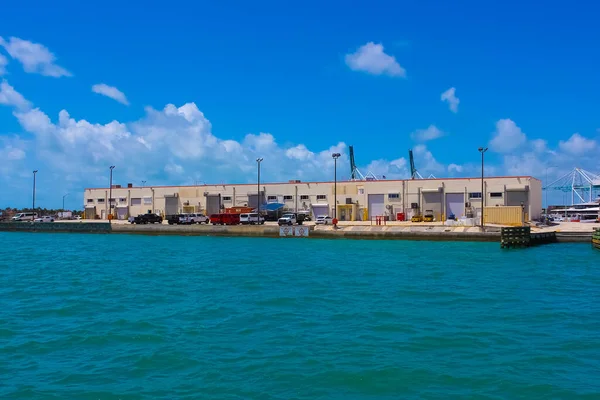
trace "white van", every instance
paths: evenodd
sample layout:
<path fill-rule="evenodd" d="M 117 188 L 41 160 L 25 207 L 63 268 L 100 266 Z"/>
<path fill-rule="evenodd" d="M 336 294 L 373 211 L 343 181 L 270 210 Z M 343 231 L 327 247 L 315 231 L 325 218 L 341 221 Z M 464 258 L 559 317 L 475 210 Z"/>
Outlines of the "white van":
<path fill-rule="evenodd" d="M 36 217 L 37 219 L 37 213 L 30 212 L 26 212 L 24 213 L 19 213 L 12 217 L 12 221 L 33 221 Z"/>
<path fill-rule="evenodd" d="M 265 220 L 263 216 L 259 217 L 257 213 L 243 213 L 241 214 L 240 215 L 240 223 L 246 225 L 264 224 Z"/>

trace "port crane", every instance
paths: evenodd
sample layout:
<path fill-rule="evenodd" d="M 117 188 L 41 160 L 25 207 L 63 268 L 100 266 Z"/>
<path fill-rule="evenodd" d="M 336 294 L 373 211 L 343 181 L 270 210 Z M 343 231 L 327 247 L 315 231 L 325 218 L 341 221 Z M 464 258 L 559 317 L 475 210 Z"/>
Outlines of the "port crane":
<path fill-rule="evenodd" d="M 355 162 L 354 151 L 353 146 L 349 146 L 349 154 L 351 170 L 351 181 L 363 180 L 361 181 L 370 180 L 378 180 L 376 176 L 371 172 L 369 171 L 366 176 L 361 173 L 357 167 Z"/>

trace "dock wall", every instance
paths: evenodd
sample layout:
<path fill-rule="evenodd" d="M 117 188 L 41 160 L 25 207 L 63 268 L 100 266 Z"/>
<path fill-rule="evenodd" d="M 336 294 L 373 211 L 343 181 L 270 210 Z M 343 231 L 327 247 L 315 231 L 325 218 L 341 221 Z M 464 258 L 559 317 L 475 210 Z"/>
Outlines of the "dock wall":
<path fill-rule="evenodd" d="M 0 222 L 0 231 L 19 232 L 34 232 L 63 233 L 111 233 L 111 224 L 104 222 L 79 222 L 55 222 L 51 223 L 17 222 Z"/>

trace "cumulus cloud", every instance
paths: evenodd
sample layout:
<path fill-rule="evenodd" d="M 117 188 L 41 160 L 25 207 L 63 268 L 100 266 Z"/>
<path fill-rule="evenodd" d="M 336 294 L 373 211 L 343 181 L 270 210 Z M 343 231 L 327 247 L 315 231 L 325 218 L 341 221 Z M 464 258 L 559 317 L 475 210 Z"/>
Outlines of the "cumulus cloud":
<path fill-rule="evenodd" d="M 559 148 L 565 152 L 574 155 L 581 155 L 595 150 L 597 146 L 597 142 L 595 140 L 586 138 L 582 136 L 578 133 L 574 133 L 567 141 L 559 141 Z"/>
<path fill-rule="evenodd" d="M 64 68 L 56 64 L 56 56 L 47 48 L 40 44 L 14 37 L 10 37 L 8 41 L 0 37 L 0 46 L 3 46 L 11 57 L 22 64 L 25 72 L 32 73 L 37 73 L 46 76 L 54 77 L 71 76 L 72 74 Z"/>
<path fill-rule="evenodd" d="M 280 145 L 273 134 L 263 132 L 249 133 L 240 140 L 222 138 L 214 134 L 211 122 L 193 102 L 178 106 L 169 103 L 161 109 L 147 108 L 141 118 L 130 122 L 112 121 L 105 123 L 96 123 L 77 118 L 64 109 L 54 116 L 34 107 L 6 83 L 1 88 L 2 103 L 13 107 L 13 113 L 27 136 L 0 136 L 0 182 L 6 190 L 0 191 L 0 201 L 14 203 L 14 193 L 23 193 L 23 198 L 29 198 L 29 181 L 31 168 L 39 169 L 38 182 L 40 200 L 54 201 L 56 191 L 74 193 L 73 202 L 84 187 L 107 186 L 108 166 L 115 165 L 114 178 L 117 183 L 139 183 L 143 180 L 152 185 L 170 185 L 219 182 L 250 183 L 256 180 L 256 157 L 264 157 L 261 170 L 264 181 L 313 180 L 332 180 L 334 164 L 331 153 L 342 153 L 337 165 L 339 180 L 350 179 L 350 166 L 346 144 L 342 142 L 315 149 L 300 143 Z M 567 166 L 573 166 L 575 157 L 581 166 L 593 169 L 598 164 L 593 152 L 573 156 L 582 146 L 582 138 L 575 135 L 554 150 L 544 141 L 536 140 L 522 145 L 527 151 L 520 155 L 505 155 L 502 165 L 486 164 L 486 175 L 501 173 L 540 175 L 549 161 L 561 171 Z M 438 161 L 427 146 L 421 142 L 413 148 L 416 166 L 422 176 L 475 176 L 481 171 L 478 164 L 444 164 Z M 379 178 L 395 179 L 408 178 L 410 174 L 407 159 L 402 157 L 397 159 L 357 160 L 362 174 L 372 173 Z M 498 132 L 519 130 L 511 120 L 498 125 Z"/>
<path fill-rule="evenodd" d="M 24 96 L 18 92 L 4 79 L 0 84 L 0 104 L 5 105 L 11 106 L 15 107 L 19 109 L 26 109 L 31 106 L 30 102 L 26 100 Z"/>
<path fill-rule="evenodd" d="M 103 95 L 125 105 L 130 105 L 124 93 L 117 89 L 116 87 L 107 85 L 103 83 L 99 84 L 92 85 L 92 92 Z"/>
<path fill-rule="evenodd" d="M 503 153 L 507 153 L 513 151 L 523 145 L 527 139 L 526 135 L 522 132 L 521 128 L 517 126 L 515 122 L 509 119 L 502 119 L 496 122 L 496 130 L 492 139 L 490 142 L 489 146 L 492 151 Z"/>
<path fill-rule="evenodd" d="M 443 132 L 434 125 L 430 125 L 427 129 L 420 129 L 412 133 L 411 136 L 413 140 L 419 141 L 423 142 L 433 140 L 443 136 L 445 132 Z"/>
<path fill-rule="evenodd" d="M 8 60 L 4 55 L 0 54 L 0 76 L 4 75 L 6 72 L 6 65 L 8 64 Z"/>
<path fill-rule="evenodd" d="M 384 48 L 382 44 L 376 44 L 373 42 L 368 42 L 368 43 L 360 47 L 353 53 L 347 54 L 345 57 L 345 62 L 352 70 L 357 71 L 366 72 L 375 75 L 385 75 L 401 77 L 406 77 L 406 70 L 397 62 L 394 56 L 389 55 L 384 52 Z"/>
<path fill-rule="evenodd" d="M 457 98 L 455 93 L 456 91 L 455 87 L 452 87 L 447 90 L 441 94 L 441 100 L 444 102 L 448 103 L 449 108 L 452 112 L 457 113 L 460 100 Z"/>

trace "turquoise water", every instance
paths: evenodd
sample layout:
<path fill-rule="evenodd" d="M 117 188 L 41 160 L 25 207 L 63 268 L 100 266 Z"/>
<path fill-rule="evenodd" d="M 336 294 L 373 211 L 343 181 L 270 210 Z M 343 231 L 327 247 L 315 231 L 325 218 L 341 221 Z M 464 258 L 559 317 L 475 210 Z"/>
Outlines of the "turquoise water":
<path fill-rule="evenodd" d="M 465 243 L 284 239 L 0 233 L 0 399 L 400 399 L 557 399 L 600 399 L 600 255 L 585 244 L 551 245 L 523 250 L 501 251 L 498 243 Z"/>

